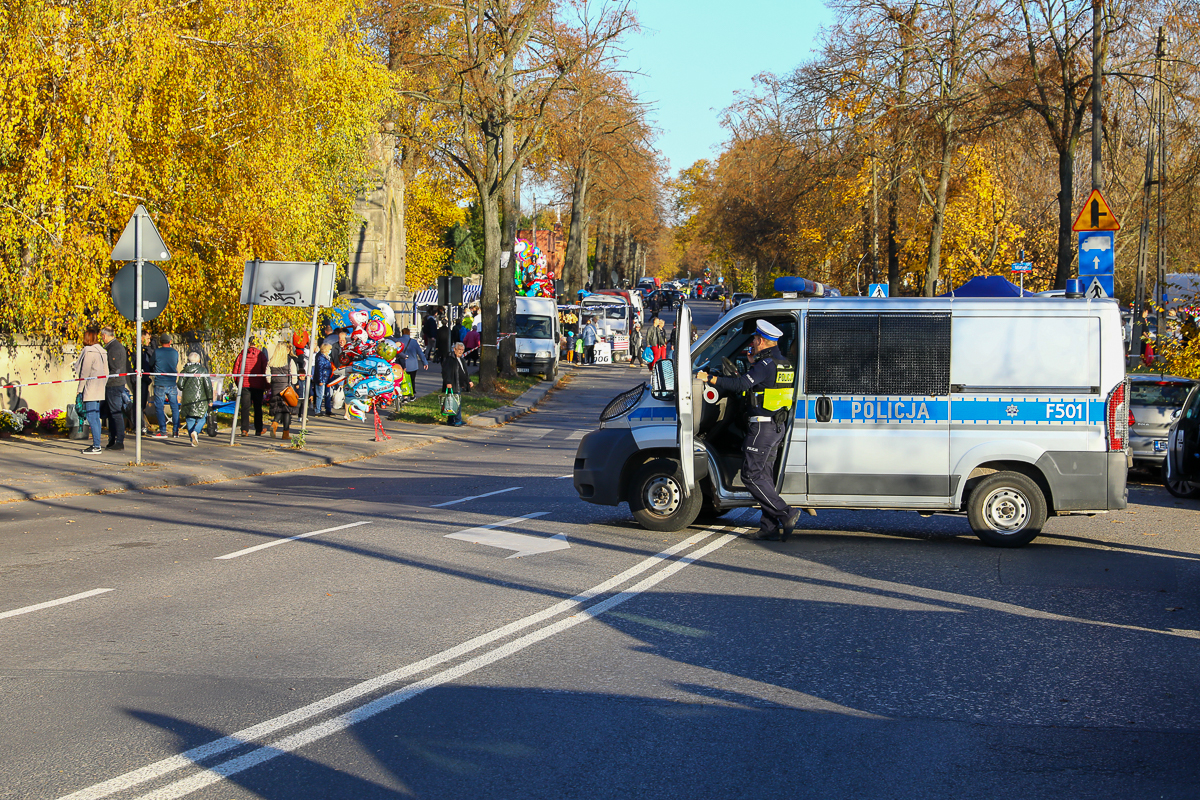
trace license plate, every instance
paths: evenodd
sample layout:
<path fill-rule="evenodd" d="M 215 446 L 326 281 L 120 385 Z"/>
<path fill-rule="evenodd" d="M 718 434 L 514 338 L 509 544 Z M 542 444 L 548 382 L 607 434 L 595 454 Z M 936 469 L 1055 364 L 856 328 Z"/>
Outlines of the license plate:
<path fill-rule="evenodd" d="M 1155 440 L 1153 443 L 1154 452 L 1163 452 L 1167 450 L 1167 442 L 1164 440 Z"/>
<path fill-rule="evenodd" d="M 526 367 L 518 367 L 517 370 L 518 373 L 528 373 L 531 371 L 530 368 Z"/>

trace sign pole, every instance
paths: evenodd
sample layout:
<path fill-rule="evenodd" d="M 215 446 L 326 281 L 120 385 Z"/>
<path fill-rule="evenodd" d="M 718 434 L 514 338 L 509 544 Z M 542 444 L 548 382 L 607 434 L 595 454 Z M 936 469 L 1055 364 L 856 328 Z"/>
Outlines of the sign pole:
<path fill-rule="evenodd" d="M 238 378 L 238 387 L 235 399 L 235 404 L 231 426 L 230 446 L 236 445 L 236 435 L 239 423 L 240 402 L 244 388 L 248 366 L 246 362 L 247 358 L 249 342 L 251 334 L 254 312 L 254 304 L 250 303 L 242 353 L 240 374 Z M 255 259 L 254 263 L 256 266 L 259 259 Z"/>
<path fill-rule="evenodd" d="M 141 214 L 135 210 L 134 219 L 134 253 L 136 265 L 136 346 L 137 367 L 135 393 L 135 463 L 140 465 L 142 460 L 142 432 L 144 425 L 143 372 L 143 347 L 142 342 L 143 312 L 143 264 L 141 242 Z"/>
<path fill-rule="evenodd" d="M 317 330 L 317 321 L 319 306 L 317 302 L 318 292 L 321 270 L 321 262 L 317 262 L 317 268 L 315 272 L 313 296 L 314 300 L 308 353 L 306 359 L 305 377 L 304 386 L 305 390 L 304 405 L 301 422 L 301 431 L 306 431 L 308 414 L 313 401 L 311 396 L 314 355 L 317 344 L 315 339 Z"/>

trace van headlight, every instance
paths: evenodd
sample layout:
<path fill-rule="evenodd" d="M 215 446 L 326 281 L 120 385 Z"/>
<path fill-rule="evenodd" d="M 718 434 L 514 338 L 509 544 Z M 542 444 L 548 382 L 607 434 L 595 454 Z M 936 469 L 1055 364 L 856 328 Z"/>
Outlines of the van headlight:
<path fill-rule="evenodd" d="M 552 357 L 552 352 L 548 350 L 539 350 L 536 354 L 536 358 L 547 358 L 547 359 Z"/>

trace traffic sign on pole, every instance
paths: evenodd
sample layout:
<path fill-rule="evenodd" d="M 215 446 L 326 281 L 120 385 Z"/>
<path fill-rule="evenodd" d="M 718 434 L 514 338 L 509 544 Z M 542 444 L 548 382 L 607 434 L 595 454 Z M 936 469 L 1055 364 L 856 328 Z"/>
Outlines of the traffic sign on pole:
<path fill-rule="evenodd" d="M 1112 275 L 1114 271 L 1114 244 L 1115 234 L 1111 231 L 1100 231 L 1096 232 L 1082 232 L 1078 234 L 1079 254 L 1079 275 Z"/>
<path fill-rule="evenodd" d="M 110 260 L 119 261 L 134 261 L 139 257 L 135 247 L 137 234 L 136 220 L 141 219 L 140 259 L 144 261 L 167 261 L 171 258 L 170 253 L 148 212 L 142 205 L 138 206 L 110 254 Z"/>
<path fill-rule="evenodd" d="M 1115 296 L 1114 276 L 1110 274 L 1108 275 L 1097 275 L 1091 276 L 1091 281 L 1089 282 L 1085 291 L 1085 296 L 1089 299 L 1107 299 Z"/>
<path fill-rule="evenodd" d="M 1076 218 L 1072 228 L 1074 232 L 1095 231 L 1115 231 L 1120 229 L 1120 225 L 1112 211 L 1110 206 L 1099 189 L 1093 189 Z"/>
<path fill-rule="evenodd" d="M 885 298 L 889 297 L 889 284 L 883 283 L 874 283 L 869 285 L 869 292 L 868 296 L 874 298 Z"/>

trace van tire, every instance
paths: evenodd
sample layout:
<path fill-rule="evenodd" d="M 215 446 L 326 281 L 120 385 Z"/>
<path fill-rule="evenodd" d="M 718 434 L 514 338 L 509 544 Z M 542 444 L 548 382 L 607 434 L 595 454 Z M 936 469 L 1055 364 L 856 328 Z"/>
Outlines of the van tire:
<path fill-rule="evenodd" d="M 699 514 L 702 503 L 702 492 L 699 488 L 684 496 L 682 471 L 678 461 L 666 458 L 660 458 L 643 465 L 635 474 L 628 491 L 629 504 L 635 518 L 642 527 L 656 532 L 672 532 L 681 530 L 692 524 Z"/>
<path fill-rule="evenodd" d="M 985 544 L 996 547 L 1019 547 L 1027 544 L 1039 535 L 1047 517 L 1047 505 L 1043 492 L 1034 481 L 1025 475 L 1015 472 L 997 472 L 983 478 L 972 490 L 968 502 L 968 519 L 974 533 Z"/>

